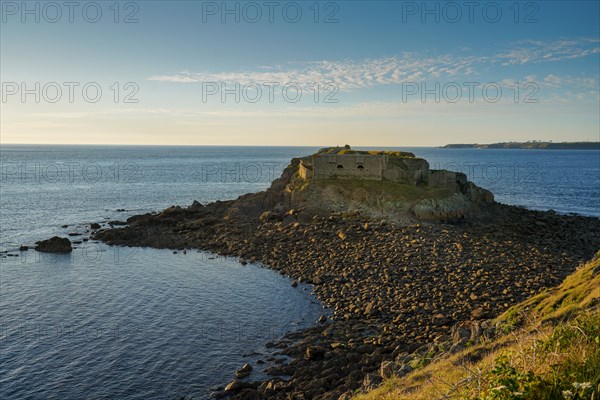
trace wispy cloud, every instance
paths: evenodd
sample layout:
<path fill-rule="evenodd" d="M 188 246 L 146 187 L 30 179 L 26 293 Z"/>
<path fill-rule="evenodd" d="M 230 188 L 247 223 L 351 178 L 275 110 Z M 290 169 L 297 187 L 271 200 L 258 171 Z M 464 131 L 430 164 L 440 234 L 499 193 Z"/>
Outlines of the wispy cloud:
<path fill-rule="evenodd" d="M 513 87 L 517 81 L 522 84 L 531 82 L 537 84 L 542 88 L 551 90 L 552 89 L 557 89 L 566 88 L 575 90 L 586 91 L 586 90 L 597 91 L 599 82 L 598 80 L 598 76 L 578 76 L 564 75 L 560 76 L 555 74 L 547 74 L 539 78 L 537 75 L 528 75 L 519 79 L 515 78 L 506 78 L 499 82 L 505 87 Z"/>
<path fill-rule="evenodd" d="M 587 57 L 591 55 L 600 53 L 600 39 L 594 38 L 580 38 L 582 39 L 548 41 L 528 40 L 517 43 L 515 47 L 507 51 L 502 52 L 495 56 L 495 59 L 500 61 L 503 66 L 507 65 L 561 61 L 569 59 L 574 59 Z"/>
<path fill-rule="evenodd" d="M 214 73 L 200 72 L 202 73 L 182 72 L 171 75 L 164 75 L 152 76 L 150 80 L 182 83 L 199 82 L 218 82 L 246 84 L 285 83 L 293 82 L 302 85 L 308 85 L 316 83 L 334 82 L 342 90 L 349 90 L 419 80 L 426 78 L 438 78 L 444 76 L 452 77 L 460 74 L 467 75 L 473 72 L 471 67 L 477 60 L 473 57 L 458 58 L 450 55 L 445 55 L 433 57 L 419 57 L 408 52 L 400 56 L 359 61 L 348 60 L 338 61 L 332 61 L 328 60 L 290 63 L 285 66 L 279 66 L 268 68 L 262 67 L 260 71 L 222 72 Z"/>
<path fill-rule="evenodd" d="M 411 53 L 404 53 L 397 56 L 357 61 L 353 60 L 327 60 L 300 62 L 291 62 L 285 65 L 261 66 L 253 71 L 201 72 L 184 71 L 169 75 L 155 75 L 148 79 L 155 81 L 183 83 L 218 82 L 230 84 L 238 83 L 242 85 L 276 83 L 281 85 L 292 82 L 305 86 L 317 83 L 333 82 L 341 90 L 348 90 L 436 79 L 464 79 L 475 76 L 494 67 L 535 63 L 546 63 L 586 57 L 600 53 L 600 40 L 592 37 L 570 40 L 542 41 L 529 40 L 516 43 L 513 48 L 490 55 L 468 55 L 446 54 L 433 56 Z M 557 86 L 559 77 L 549 77 L 546 83 Z"/>

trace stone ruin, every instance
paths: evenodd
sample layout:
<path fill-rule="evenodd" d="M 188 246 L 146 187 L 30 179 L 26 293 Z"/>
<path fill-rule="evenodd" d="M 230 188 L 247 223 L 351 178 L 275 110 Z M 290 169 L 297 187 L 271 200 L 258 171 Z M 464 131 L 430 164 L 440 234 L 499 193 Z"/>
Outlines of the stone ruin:
<path fill-rule="evenodd" d="M 443 170 L 430 170 L 428 162 L 424 159 L 416 157 L 413 153 L 396 151 L 361 151 L 353 150 L 348 146 L 322 149 L 314 155 L 300 159 L 298 174 L 302 179 L 319 181 L 343 179 L 356 179 L 382 181 L 419 186 L 426 186 L 456 189 L 458 185 L 467 182 L 466 176 L 460 173 Z"/>

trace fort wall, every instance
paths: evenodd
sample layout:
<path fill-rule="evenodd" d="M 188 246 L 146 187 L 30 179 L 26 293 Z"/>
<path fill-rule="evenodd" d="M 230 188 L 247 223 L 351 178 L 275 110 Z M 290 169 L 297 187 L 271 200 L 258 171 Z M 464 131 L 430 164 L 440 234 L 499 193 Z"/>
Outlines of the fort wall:
<path fill-rule="evenodd" d="M 443 170 L 430 170 L 428 161 L 414 157 L 402 157 L 386 154 L 324 154 L 312 155 L 312 159 L 301 159 L 299 166 L 299 175 L 304 179 L 313 179 L 317 180 L 330 179 L 349 179 L 356 178 L 369 180 L 386 181 L 414 185 L 427 185 L 431 187 L 449 189 L 454 191 L 458 190 L 461 182 L 467 180 L 464 174 Z"/>
<path fill-rule="evenodd" d="M 315 179 L 344 178 L 359 178 L 371 180 L 383 180 L 384 159 L 382 156 L 378 156 L 355 154 L 324 154 L 313 156 L 313 170 Z"/>

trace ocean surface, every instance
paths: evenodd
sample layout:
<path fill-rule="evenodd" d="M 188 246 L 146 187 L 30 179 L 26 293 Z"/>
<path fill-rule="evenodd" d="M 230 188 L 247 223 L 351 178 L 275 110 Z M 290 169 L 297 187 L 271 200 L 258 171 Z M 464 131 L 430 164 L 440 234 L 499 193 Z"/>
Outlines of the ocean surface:
<path fill-rule="evenodd" d="M 159 210 L 175 204 L 186 206 L 197 200 L 202 203 L 228 199 L 267 188 L 292 158 L 312 154 L 314 147 L 162 147 L 1 145 L 0 150 L 1 175 L 0 198 L 0 250 L 21 256 L 11 257 L 0 254 L 0 399 L 130 398 L 139 399 L 209 398 L 212 388 L 228 383 L 242 364 L 268 358 L 271 353 L 265 345 L 289 332 L 311 326 L 325 310 L 310 294 L 310 286 L 291 287 L 289 279 L 258 265 L 242 265 L 236 260 L 193 250 L 182 251 L 112 247 L 90 241 L 81 245 L 69 255 L 46 255 L 31 251 L 18 253 L 15 249 L 55 235 L 86 231 L 90 223 L 125 219 L 131 215 Z M 494 192 L 497 201 L 530 208 L 600 217 L 600 151 L 493 150 L 473 149 L 399 148 L 429 160 L 431 168 L 456 170 L 466 173 L 471 181 Z M 265 377 L 256 363 L 251 380 Z"/>

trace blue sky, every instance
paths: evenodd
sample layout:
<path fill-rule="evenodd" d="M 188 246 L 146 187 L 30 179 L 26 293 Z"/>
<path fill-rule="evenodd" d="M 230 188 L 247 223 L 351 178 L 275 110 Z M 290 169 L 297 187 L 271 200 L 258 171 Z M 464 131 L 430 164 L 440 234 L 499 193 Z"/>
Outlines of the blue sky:
<path fill-rule="evenodd" d="M 336 144 L 410 146 L 466 142 L 480 143 L 510 140 L 599 140 L 600 6 L 598 1 L 475 2 L 339 1 L 176 2 L 156 1 L 118 2 L 118 15 L 113 1 L 81 2 L 73 9 L 72 22 L 64 2 L 26 2 L 29 12 L 24 14 L 23 3 L 2 1 L 0 70 L 3 87 L 1 133 L 2 143 L 48 143 L 324 145 Z M 82 87 L 90 83 L 103 91 L 95 103 L 83 96 Z M 72 102 L 64 82 L 75 82 Z M 22 96 L 23 88 L 40 94 L 37 100 L 35 94 Z"/>

